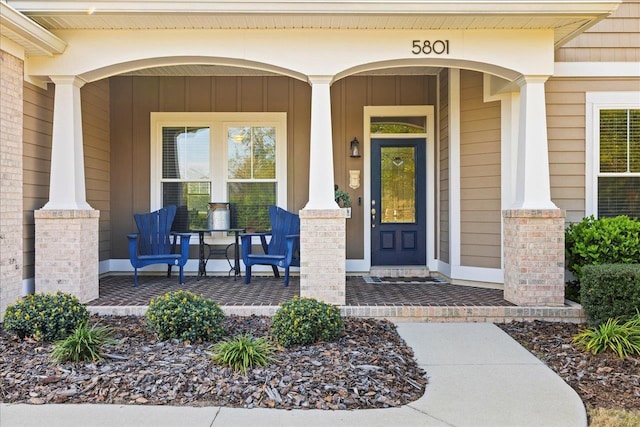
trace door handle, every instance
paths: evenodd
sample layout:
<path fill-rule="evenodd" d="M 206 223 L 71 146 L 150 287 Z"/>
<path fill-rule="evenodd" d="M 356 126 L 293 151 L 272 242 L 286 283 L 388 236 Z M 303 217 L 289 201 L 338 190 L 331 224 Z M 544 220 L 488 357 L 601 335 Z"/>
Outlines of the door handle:
<path fill-rule="evenodd" d="M 371 227 L 374 228 L 376 227 L 375 220 L 376 222 L 376 214 L 377 212 L 374 206 L 376 205 L 376 201 L 372 199 L 371 204 L 372 205 L 371 212 Z"/>

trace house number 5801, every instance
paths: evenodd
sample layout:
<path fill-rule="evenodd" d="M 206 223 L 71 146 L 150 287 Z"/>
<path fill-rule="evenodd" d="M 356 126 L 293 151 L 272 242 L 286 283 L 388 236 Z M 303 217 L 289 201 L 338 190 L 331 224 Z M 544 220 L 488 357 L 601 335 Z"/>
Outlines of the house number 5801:
<path fill-rule="evenodd" d="M 423 54 L 427 55 L 432 54 L 440 55 L 443 54 L 449 54 L 449 40 L 413 40 L 411 53 L 415 55 Z"/>

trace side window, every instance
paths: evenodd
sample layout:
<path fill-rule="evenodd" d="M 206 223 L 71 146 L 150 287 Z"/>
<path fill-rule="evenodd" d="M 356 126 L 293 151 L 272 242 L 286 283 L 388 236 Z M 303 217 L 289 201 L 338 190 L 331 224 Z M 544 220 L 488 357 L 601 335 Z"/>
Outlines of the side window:
<path fill-rule="evenodd" d="M 597 209 L 599 217 L 609 217 L 623 214 L 632 217 L 640 218 L 640 108 L 599 108 L 598 127 L 598 154 L 599 158 L 597 192 Z"/>
<path fill-rule="evenodd" d="M 186 232 L 193 229 L 206 228 L 210 202 L 229 202 L 231 209 L 231 227 L 266 231 L 270 226 L 268 211 L 270 205 L 286 206 L 286 113 L 169 113 L 160 112 L 151 114 L 151 210 L 172 204 L 178 208 L 173 227 L 174 231 Z"/>

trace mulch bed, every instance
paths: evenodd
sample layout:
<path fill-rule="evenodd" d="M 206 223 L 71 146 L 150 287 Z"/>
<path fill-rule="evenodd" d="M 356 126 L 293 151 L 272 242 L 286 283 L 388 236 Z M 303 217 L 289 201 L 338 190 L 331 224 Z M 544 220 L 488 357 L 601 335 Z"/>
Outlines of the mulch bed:
<path fill-rule="evenodd" d="M 586 406 L 596 408 L 640 410 L 640 357 L 632 357 L 622 360 L 610 352 L 594 355 L 579 349 L 572 343 L 572 337 L 587 326 L 571 324 L 534 321 L 536 322 L 515 322 L 499 326 L 552 369 L 579 394 Z"/>
<path fill-rule="evenodd" d="M 417 366 L 413 352 L 399 336 L 393 323 L 379 320 L 347 318 L 345 334 L 336 342 L 282 349 L 275 355 L 277 360 L 266 367 L 249 369 L 246 375 L 215 364 L 210 359 L 209 343 L 160 342 L 146 326 L 144 317 L 124 316 L 93 317 L 92 321 L 111 328 L 119 344 L 106 347 L 106 358 L 100 362 L 84 364 L 56 363 L 49 359 L 53 345 L 32 340 L 19 340 L 4 330 L 0 330 L 0 400 L 9 403 L 91 403 L 284 408 L 351 409 L 397 407 L 416 400 L 424 394 L 427 374 Z M 233 336 L 249 331 L 255 336 L 269 335 L 270 318 L 257 316 L 245 317 L 230 316 L 225 321 L 228 334 Z"/>

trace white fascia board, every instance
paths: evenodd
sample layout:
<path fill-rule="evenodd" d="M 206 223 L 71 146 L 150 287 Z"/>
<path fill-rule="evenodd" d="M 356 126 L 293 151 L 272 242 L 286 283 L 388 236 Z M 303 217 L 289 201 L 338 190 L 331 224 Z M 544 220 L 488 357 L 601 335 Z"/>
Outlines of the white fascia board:
<path fill-rule="evenodd" d="M 50 56 L 63 53 L 67 44 L 62 40 L 13 8 L 4 1 L 0 1 L 0 33 L 14 35 L 14 41 L 23 46 L 27 50 L 34 50 L 39 51 L 44 55 Z"/>
<path fill-rule="evenodd" d="M 198 0 L 194 1 L 143 0 L 131 1 L 101 1 L 69 0 L 65 1 L 19 0 L 8 0 L 14 8 L 26 13 L 38 12 L 43 13 L 140 13 L 146 14 L 161 13 L 195 13 L 199 12 L 218 13 L 245 13 L 249 14 L 274 13 L 296 14 L 301 13 L 394 14 L 419 13 L 436 14 L 508 14 L 531 15 L 601 15 L 613 12 L 622 0 L 594 1 L 569 1 L 565 0 L 531 1 L 505 0 L 483 1 L 474 0 L 454 1 L 435 0 L 413 1 L 396 0 L 392 1 L 371 0 L 321 1 L 305 0 L 255 1 L 237 1 L 233 0 L 217 1 Z"/>
<path fill-rule="evenodd" d="M 640 77 L 640 62 L 556 62 L 554 65 L 554 72 L 553 77 Z"/>

